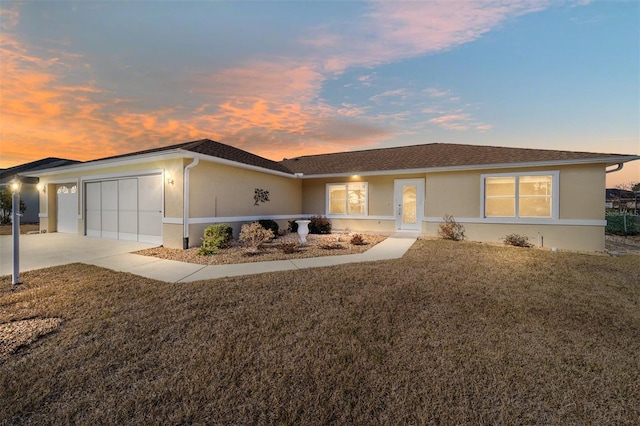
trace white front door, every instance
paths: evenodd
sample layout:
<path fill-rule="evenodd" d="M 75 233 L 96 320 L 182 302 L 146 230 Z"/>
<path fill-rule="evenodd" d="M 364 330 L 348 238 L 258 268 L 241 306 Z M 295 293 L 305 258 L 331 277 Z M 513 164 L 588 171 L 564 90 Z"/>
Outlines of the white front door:
<path fill-rule="evenodd" d="M 57 220 L 57 232 L 77 234 L 78 232 L 78 203 L 77 184 L 63 184 L 56 186 Z"/>
<path fill-rule="evenodd" d="M 422 221 L 424 213 L 424 179 L 398 179 L 394 181 L 394 193 L 395 195 L 394 212 L 396 219 L 396 230 L 416 231 L 421 232 L 422 228 Z"/>

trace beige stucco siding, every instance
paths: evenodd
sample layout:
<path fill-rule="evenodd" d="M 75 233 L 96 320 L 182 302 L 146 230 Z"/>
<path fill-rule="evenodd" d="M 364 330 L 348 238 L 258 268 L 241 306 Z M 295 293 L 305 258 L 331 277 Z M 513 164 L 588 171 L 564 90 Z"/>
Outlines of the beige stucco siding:
<path fill-rule="evenodd" d="M 473 241 L 496 243 L 502 243 L 505 236 L 513 233 L 528 237 L 530 242 L 536 246 L 541 246 L 547 248 L 553 248 L 586 251 L 603 251 L 605 247 L 605 235 L 602 227 L 594 226 L 548 225 L 503 224 L 469 223 L 463 223 L 466 239 Z M 434 237 L 438 235 L 439 223 L 425 223 L 424 230 L 425 235 Z"/>
<path fill-rule="evenodd" d="M 228 166 L 214 163 L 202 162 L 191 170 L 190 179 L 190 218 L 249 216 L 292 215 L 301 214 L 301 181 L 298 179 Z M 254 196 L 256 189 L 261 189 L 269 192 L 269 201 L 255 203 Z"/>
<path fill-rule="evenodd" d="M 606 178 L 606 174 L 603 166 L 586 165 L 580 166 L 565 167 L 560 170 L 560 219 L 584 219 L 603 220 L 605 217 L 605 207 L 604 202 L 605 198 Z"/>
<path fill-rule="evenodd" d="M 446 214 L 450 214 L 456 217 L 480 217 L 480 189 L 481 185 L 480 180 L 480 173 L 476 172 L 448 172 L 444 173 L 428 173 L 426 180 L 426 184 L 425 217 L 442 217 Z"/>

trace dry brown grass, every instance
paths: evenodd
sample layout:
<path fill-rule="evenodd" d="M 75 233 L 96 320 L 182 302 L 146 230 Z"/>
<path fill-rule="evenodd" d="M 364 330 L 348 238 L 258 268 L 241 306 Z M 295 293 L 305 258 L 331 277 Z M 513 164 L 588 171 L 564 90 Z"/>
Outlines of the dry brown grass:
<path fill-rule="evenodd" d="M 123 273 L 78 264 L 23 273 L 24 285 L 15 290 L 6 276 L 0 280 L 0 323 L 35 317 L 64 318 L 59 329 L 0 361 L 0 424 L 56 424 L 65 423 L 134 424 L 566 424 L 637 424 L 640 416 L 640 256 L 612 257 L 440 241 L 418 241 L 402 259 L 241 277 L 186 284 L 167 284 Z"/>
<path fill-rule="evenodd" d="M 39 231 L 39 224 L 21 224 L 20 227 L 20 232 L 21 234 L 25 234 L 28 232 L 32 232 Z M 0 235 L 12 235 L 12 225 L 0 225 Z"/>

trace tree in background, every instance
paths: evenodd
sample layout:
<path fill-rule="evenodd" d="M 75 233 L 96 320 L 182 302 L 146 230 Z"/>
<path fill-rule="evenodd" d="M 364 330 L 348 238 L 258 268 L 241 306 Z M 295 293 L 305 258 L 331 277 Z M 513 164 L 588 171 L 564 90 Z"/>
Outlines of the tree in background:
<path fill-rule="evenodd" d="M 12 193 L 6 189 L 2 189 L 0 192 L 0 225 L 6 225 L 12 223 Z M 26 206 L 21 198 L 19 210 L 22 215 L 26 210 Z"/>
<path fill-rule="evenodd" d="M 626 190 L 630 190 L 635 192 L 639 192 L 640 190 L 640 182 L 628 182 L 630 183 L 620 184 L 616 186 L 616 189 Z"/>

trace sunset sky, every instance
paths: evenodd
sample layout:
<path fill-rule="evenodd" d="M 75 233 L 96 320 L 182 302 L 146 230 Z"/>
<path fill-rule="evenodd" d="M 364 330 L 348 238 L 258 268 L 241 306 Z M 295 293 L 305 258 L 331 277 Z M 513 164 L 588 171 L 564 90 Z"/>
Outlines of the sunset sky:
<path fill-rule="evenodd" d="M 454 1 L 108 1 L 2 1 L 0 26 L 0 168 L 4 168 L 49 156 L 87 160 L 207 137 L 276 160 L 299 155 L 436 142 L 640 154 L 640 1 L 546 1 L 542 0 Z M 608 186 L 640 180 L 640 160 L 608 177 Z"/>

